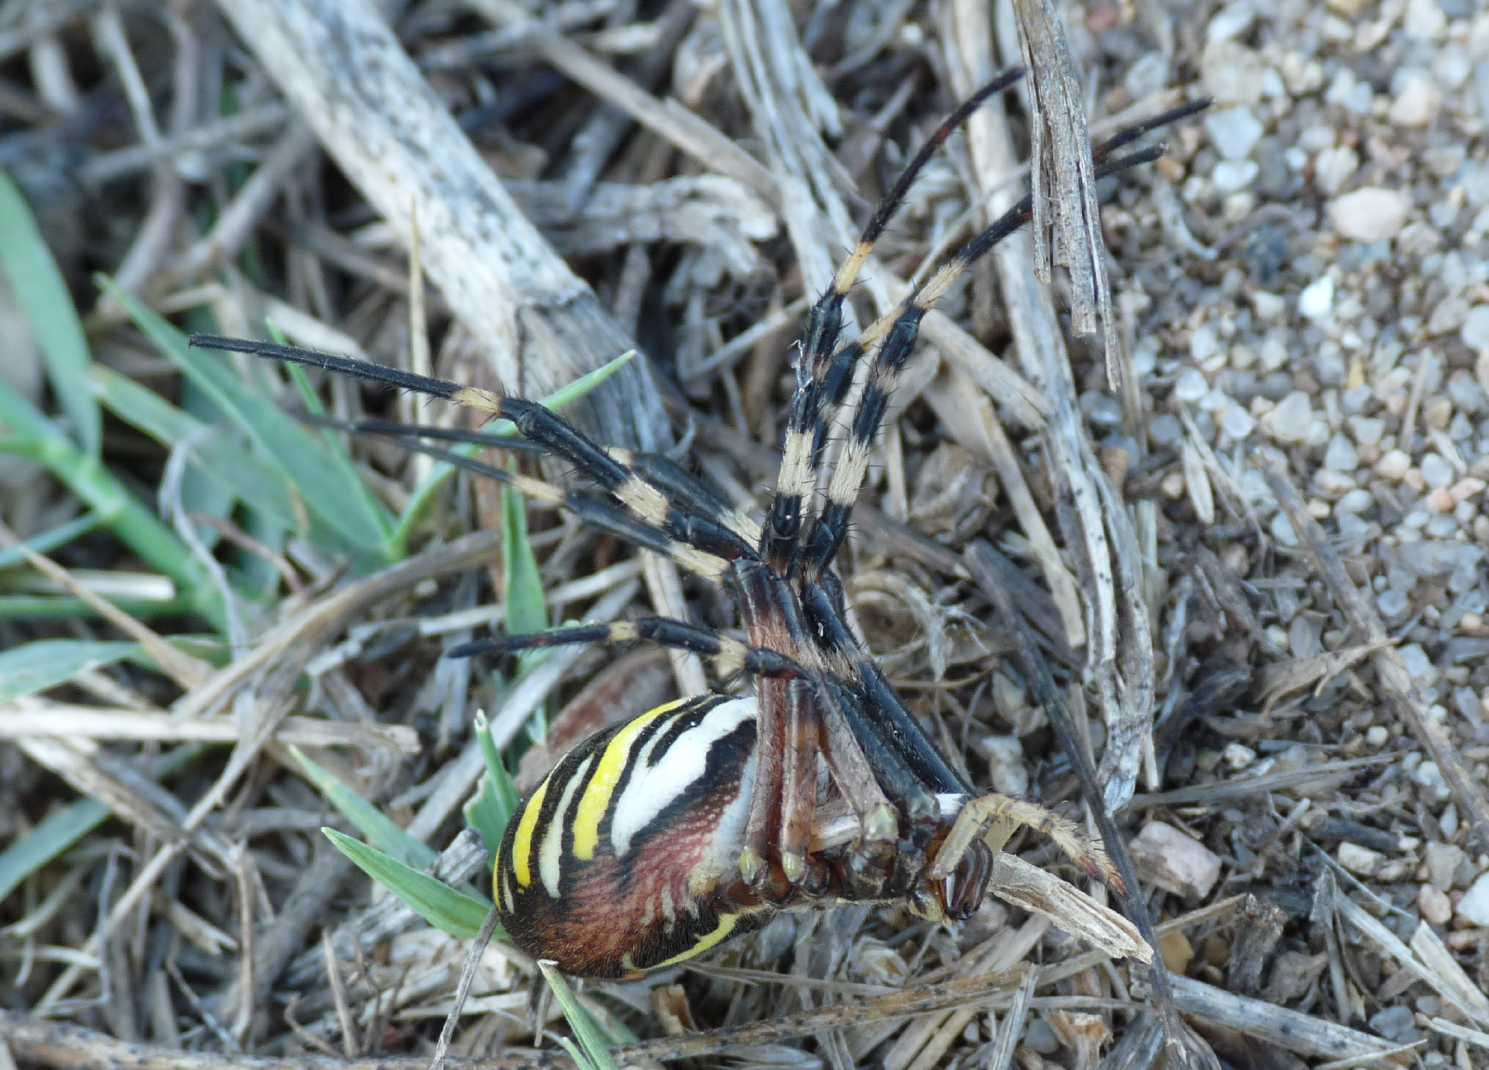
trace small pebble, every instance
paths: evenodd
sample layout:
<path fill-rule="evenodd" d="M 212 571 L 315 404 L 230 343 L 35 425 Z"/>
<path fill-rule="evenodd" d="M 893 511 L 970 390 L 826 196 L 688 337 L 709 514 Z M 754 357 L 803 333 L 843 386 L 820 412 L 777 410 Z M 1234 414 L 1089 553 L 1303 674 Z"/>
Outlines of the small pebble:
<path fill-rule="evenodd" d="M 1466 860 L 1466 855 L 1461 848 L 1453 844 L 1430 840 L 1425 847 L 1425 859 L 1429 881 L 1436 888 L 1445 892 L 1454 886 L 1458 869 Z"/>
<path fill-rule="evenodd" d="M 1414 1014 L 1411 1008 L 1404 1004 L 1396 1004 L 1371 1015 L 1368 1021 L 1370 1028 L 1383 1037 L 1398 1044 L 1406 1044 L 1417 1040 L 1420 1035 L 1414 1024 Z"/>
<path fill-rule="evenodd" d="M 1358 464 L 1358 456 L 1355 446 L 1346 435 L 1336 433 L 1331 439 L 1325 452 L 1324 463 L 1327 468 L 1335 472 L 1346 473 L 1353 472 Z"/>
<path fill-rule="evenodd" d="M 1337 861 L 1347 870 L 1360 876 L 1370 876 L 1375 874 L 1386 861 L 1385 856 L 1378 852 L 1349 841 L 1340 842 L 1336 853 Z"/>
<path fill-rule="evenodd" d="M 1212 17 L 1206 27 L 1206 43 L 1211 44 L 1240 38 L 1245 35 L 1255 21 L 1257 13 L 1252 4 L 1243 1 L 1225 5 Z"/>
<path fill-rule="evenodd" d="M 1241 406 L 1231 402 L 1223 408 L 1221 415 L 1221 426 L 1223 430 L 1231 439 L 1239 441 L 1249 437 L 1256 427 L 1256 419 Z"/>
<path fill-rule="evenodd" d="M 1389 621 L 1394 622 L 1404 617 L 1410 607 L 1409 596 L 1404 592 L 1395 588 L 1389 588 L 1376 596 L 1377 607 L 1382 615 Z"/>
<path fill-rule="evenodd" d="M 1401 659 L 1409 675 L 1418 683 L 1434 681 L 1440 673 L 1420 643 L 1407 643 L 1397 648 Z"/>
<path fill-rule="evenodd" d="M 1314 159 L 1314 183 L 1326 195 L 1332 196 L 1340 191 L 1359 166 L 1359 158 L 1357 152 L 1350 146 L 1338 146 L 1322 150 Z"/>
<path fill-rule="evenodd" d="M 1453 481 L 1455 473 L 1451 465 L 1436 452 L 1430 452 L 1423 457 L 1420 468 L 1424 480 L 1429 487 L 1438 488 L 1447 488 Z"/>
<path fill-rule="evenodd" d="M 1489 927 L 1489 871 L 1481 874 L 1470 886 L 1458 903 L 1456 909 L 1457 916 L 1463 920 L 1481 927 Z"/>
<path fill-rule="evenodd" d="M 1376 470 L 1382 477 L 1395 480 L 1402 480 L 1411 469 L 1411 461 L 1407 454 L 1399 450 L 1388 450 L 1376 464 Z"/>
<path fill-rule="evenodd" d="M 1410 772 L 1410 779 L 1425 791 L 1436 802 L 1441 802 L 1452 796 L 1441 771 L 1436 762 L 1425 761 Z"/>
<path fill-rule="evenodd" d="M 1447 26 L 1447 16 L 1439 0 L 1409 0 L 1405 11 L 1404 28 L 1409 36 L 1426 41 L 1435 40 L 1443 35 Z"/>
<path fill-rule="evenodd" d="M 1182 831 L 1166 823 L 1155 821 L 1145 826 L 1130 846 L 1134 862 L 1150 882 L 1172 893 L 1192 899 L 1204 898 L 1209 893 L 1220 876 L 1221 859 L 1205 846 Z"/>
<path fill-rule="evenodd" d="M 1204 125 L 1217 151 L 1227 160 L 1242 160 L 1247 158 L 1264 133 L 1264 128 L 1247 107 L 1235 107 L 1212 112 L 1206 119 Z"/>
<path fill-rule="evenodd" d="M 1261 418 L 1262 429 L 1270 437 L 1279 442 L 1287 444 L 1301 444 L 1307 441 L 1313 416 L 1311 399 L 1303 391 L 1292 391 Z"/>
<path fill-rule="evenodd" d="M 1264 320 L 1276 320 L 1281 318 L 1286 308 L 1286 302 L 1282 297 L 1276 294 L 1261 290 L 1251 290 L 1247 295 L 1258 317 Z"/>
<path fill-rule="evenodd" d="M 1452 485 L 1449 492 L 1455 503 L 1461 504 L 1468 501 L 1483 492 L 1489 484 L 1483 479 L 1471 476 L 1460 480 Z"/>
<path fill-rule="evenodd" d="M 1459 333 L 1461 339 L 1466 346 L 1480 352 L 1489 350 L 1489 305 L 1476 305 L 1467 314 L 1463 320 Z"/>
<path fill-rule="evenodd" d="M 1352 240 L 1370 242 L 1391 239 L 1399 233 L 1411 207 L 1409 199 L 1401 192 L 1381 187 L 1364 187 L 1335 198 L 1328 204 L 1328 215 L 1336 230 L 1344 237 Z"/>
<path fill-rule="evenodd" d="M 1198 401 L 1209 393 L 1209 384 L 1203 373 L 1197 369 L 1190 367 L 1181 372 L 1175 383 L 1174 394 L 1178 400 L 1189 403 L 1193 403 Z"/>
<path fill-rule="evenodd" d="M 1206 324 L 1195 329 L 1191 336 L 1190 343 L 1190 354 L 1193 361 L 1198 364 L 1202 364 L 1215 356 L 1220 349 L 1220 340 L 1213 326 Z"/>
<path fill-rule="evenodd" d="M 1231 742 L 1226 744 L 1222 751 L 1222 760 L 1233 769 L 1240 770 L 1252 764 L 1256 758 L 1256 751 L 1237 742 Z"/>
<path fill-rule="evenodd" d="M 1216 164 L 1211 176 L 1217 191 L 1223 194 L 1230 194 L 1246 188 L 1253 183 L 1260 171 L 1260 165 L 1250 159 L 1237 161 L 1231 160 L 1223 160 Z"/>
<path fill-rule="evenodd" d="M 1319 320 L 1328 316 L 1333 306 L 1335 285 L 1331 276 L 1323 275 L 1304 288 L 1299 297 L 1299 313 L 1306 319 Z"/>
<path fill-rule="evenodd" d="M 1389 110 L 1390 121 L 1395 125 L 1410 127 L 1424 127 L 1430 124 L 1436 116 L 1441 103 L 1441 95 L 1428 75 L 1420 71 L 1403 71 L 1398 76 L 1396 93 Z"/>
<path fill-rule="evenodd" d="M 1423 884 L 1419 889 L 1417 903 L 1423 919 L 1431 924 L 1440 926 L 1445 925 L 1451 920 L 1453 909 L 1451 901 L 1447 895 L 1430 884 Z"/>
<path fill-rule="evenodd" d="M 1358 416 L 1352 416 L 1347 420 L 1347 425 L 1356 442 L 1363 446 L 1373 446 L 1379 443 L 1384 434 L 1385 424 L 1383 420 L 1378 418 Z"/>
<path fill-rule="evenodd" d="M 1029 773 L 1019 739 L 1014 736 L 989 736 L 982 739 L 982 745 L 988 755 L 991 783 L 996 791 L 1016 797 L 1026 795 L 1029 789 Z"/>
<path fill-rule="evenodd" d="M 1169 413 L 1162 413 L 1154 417 L 1149 427 L 1149 438 L 1155 447 L 1168 447 L 1173 445 L 1181 439 L 1183 434 L 1183 427 L 1178 418 Z"/>
<path fill-rule="evenodd" d="M 1453 512 L 1456 506 L 1451 494 L 1448 490 L 1440 488 L 1429 492 L 1424 501 L 1429 510 L 1438 514 L 1445 514 Z"/>
<path fill-rule="evenodd" d="M 1365 738 L 1368 745 L 1377 749 L 1389 741 L 1389 730 L 1383 725 L 1371 725 L 1366 732 Z"/>

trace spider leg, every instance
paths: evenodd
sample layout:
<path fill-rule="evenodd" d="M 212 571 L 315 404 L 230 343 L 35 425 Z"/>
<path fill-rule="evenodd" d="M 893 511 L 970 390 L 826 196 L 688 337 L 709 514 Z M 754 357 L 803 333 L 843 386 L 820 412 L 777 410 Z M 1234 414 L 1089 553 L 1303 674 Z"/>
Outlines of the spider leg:
<path fill-rule="evenodd" d="M 547 450 L 539 445 L 518 437 L 477 430 L 372 418 L 360 418 L 356 420 L 343 420 L 321 414 L 301 411 L 293 414 L 299 421 L 310 426 L 339 431 L 354 435 L 366 435 L 416 441 L 424 439 L 471 445 L 517 453 L 546 454 Z"/>
<path fill-rule="evenodd" d="M 1032 198 L 1027 195 L 984 230 L 965 243 L 939 269 L 913 289 L 893 312 L 879 319 L 835 357 L 829 373 L 845 394 L 852 363 L 874 346 L 878 348 L 848 434 L 846 447 L 828 485 L 828 500 L 812 524 L 801 557 L 800 568 L 808 584 L 832 562 L 845 536 L 852 509 L 867 472 L 869 457 L 890 397 L 915 349 L 921 321 L 968 268 L 1032 218 Z M 1093 154 L 1102 161 L 1095 174 L 1099 179 L 1154 161 L 1163 153 L 1161 145 L 1116 158 L 1111 152 L 1129 143 L 1134 137 L 1207 106 L 1207 102 L 1199 102 L 1162 114 L 1103 143 Z"/>
<path fill-rule="evenodd" d="M 873 745 L 896 753 L 925 794 L 974 794 L 973 788 L 946 761 L 873 661 L 862 649 L 843 618 L 841 585 L 835 574 L 829 571 L 803 592 L 803 605 L 819 644 L 850 666 L 849 674 L 856 680 L 866 712 L 862 719 L 864 732 L 878 737 Z M 929 810 L 923 803 L 917 810 Z"/>
<path fill-rule="evenodd" d="M 1019 827 L 1027 827 L 1051 841 L 1090 877 L 1103 881 L 1119 892 L 1124 890 L 1123 882 L 1099 842 L 1094 841 L 1075 823 L 1042 806 L 996 793 L 992 793 L 968 800 L 962 808 L 925 874 L 927 881 L 943 881 L 952 874 L 975 844 L 981 843 L 994 852 L 1000 849 Z"/>
<path fill-rule="evenodd" d="M 717 517 L 752 544 L 758 543 L 760 536 L 759 522 L 729 502 L 712 482 L 687 470 L 667 456 L 657 453 L 634 453 L 612 448 L 611 455 L 634 468 L 644 479 L 664 492 L 674 502 L 681 503 L 699 515 Z"/>
<path fill-rule="evenodd" d="M 809 681 L 795 679 L 786 688 L 785 748 L 782 765 L 782 787 L 776 848 L 783 876 L 788 886 L 794 888 L 802 884 L 807 875 L 807 861 L 811 830 L 817 803 L 818 757 L 821 751 L 822 724 L 816 700 Z"/>
<path fill-rule="evenodd" d="M 814 437 L 820 438 L 820 401 L 842 324 L 843 305 L 876 244 L 927 162 L 948 138 L 987 98 L 1020 80 L 1023 68 L 1014 68 L 1001 73 L 957 106 L 925 141 L 872 212 L 853 252 L 841 263 L 830 285 L 808 312 L 806 332 L 796 364 L 796 385 L 787 419 L 782 464 L 758 550 L 777 570 L 789 573 L 797 552 L 803 506 L 814 486 L 818 458 L 811 446 Z"/>
<path fill-rule="evenodd" d="M 718 517 L 752 543 L 759 540 L 759 523 L 728 502 L 722 493 L 707 480 L 690 472 L 667 456 L 659 453 L 637 453 L 612 447 L 606 450 L 616 460 L 632 468 L 673 502 L 680 503 L 698 515 Z M 416 440 L 426 439 L 472 445 L 509 452 L 548 453 L 546 448 L 523 438 L 484 431 L 369 418 L 346 421 L 311 413 L 297 413 L 297 418 L 309 425 L 339 430 L 348 433 Z"/>
<path fill-rule="evenodd" d="M 698 514 L 668 498 L 667 494 L 563 419 L 538 403 L 342 356 L 264 342 L 194 334 L 192 346 L 246 353 L 263 358 L 312 366 L 360 379 L 453 402 L 495 418 L 510 419 L 523 437 L 573 465 L 579 473 L 600 486 L 640 520 L 666 533 L 670 538 L 726 560 L 755 557 L 755 544 L 730 527 L 727 520 Z"/>
<path fill-rule="evenodd" d="M 435 428 L 384 421 L 342 421 L 316 416 L 308 422 L 335 429 L 398 439 L 409 451 L 419 453 L 484 478 L 513 487 L 531 501 L 563 509 L 587 525 L 612 534 L 626 542 L 651 551 L 710 581 L 720 582 L 728 566 L 723 558 L 694 548 L 642 520 L 610 499 L 570 490 L 420 441 L 424 437 L 505 449 L 534 450 L 542 449 L 523 439 L 505 439 L 480 432 Z"/>
<path fill-rule="evenodd" d="M 792 659 L 773 650 L 751 646 L 707 628 L 674 618 L 648 616 L 625 621 L 555 628 L 542 631 L 486 638 L 460 644 L 447 651 L 447 656 L 459 658 L 488 653 L 502 654 L 567 645 L 589 645 L 646 642 L 667 648 L 684 650 L 710 658 L 717 674 L 724 678 L 742 673 L 762 678 L 791 679 L 805 675 L 806 670 Z"/>

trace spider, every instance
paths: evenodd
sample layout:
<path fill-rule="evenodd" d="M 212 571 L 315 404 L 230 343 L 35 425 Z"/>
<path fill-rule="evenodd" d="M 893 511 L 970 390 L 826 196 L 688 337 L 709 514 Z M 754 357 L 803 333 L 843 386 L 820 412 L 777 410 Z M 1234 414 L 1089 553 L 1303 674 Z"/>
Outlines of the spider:
<path fill-rule="evenodd" d="M 967 268 L 1031 217 L 1028 197 L 962 247 L 886 315 L 840 346 L 844 303 L 873 249 L 930 156 L 984 100 L 1019 81 L 1021 69 L 999 75 L 953 110 L 927 139 L 873 211 L 856 246 L 812 308 L 797 353 L 780 470 L 763 522 L 730 505 L 715 489 L 666 458 L 604 448 L 537 403 L 342 357 L 255 341 L 196 336 L 192 344 L 298 363 L 450 401 L 513 423 L 530 445 L 563 460 L 601 492 L 565 489 L 416 441 L 430 437 L 497 445 L 488 435 L 365 421 L 349 429 L 398 436 L 414 447 L 568 509 L 582 519 L 730 589 L 738 603 L 742 640 L 691 622 L 657 616 L 479 640 L 449 651 L 457 657 L 574 644 L 646 642 L 708 656 L 721 679 L 752 677 L 751 693 L 712 692 L 664 704 L 600 732 L 575 746 L 516 809 L 493 865 L 493 891 L 499 918 L 514 944 L 574 975 L 618 979 L 683 962 L 762 924 L 778 911 L 841 901 L 899 901 L 927 919 L 966 919 L 984 900 L 995 854 L 1021 825 L 1047 836 L 1088 875 L 1121 886 L 1102 849 L 1069 821 L 1033 803 L 976 790 L 937 749 L 847 623 L 843 588 L 834 567 L 889 399 L 914 350 L 921 320 Z M 1174 110 L 1126 130 L 1094 150 L 1100 177 L 1152 162 L 1162 149 L 1115 155 L 1141 135 L 1196 111 L 1201 104 Z M 859 363 L 871 362 L 831 473 L 826 462 Z M 826 499 L 812 509 L 814 491 L 826 479 Z"/>

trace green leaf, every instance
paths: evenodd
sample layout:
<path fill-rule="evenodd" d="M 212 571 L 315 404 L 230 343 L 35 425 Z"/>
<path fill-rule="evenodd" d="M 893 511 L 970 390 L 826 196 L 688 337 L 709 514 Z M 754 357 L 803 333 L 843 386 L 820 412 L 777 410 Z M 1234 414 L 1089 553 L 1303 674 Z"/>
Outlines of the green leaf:
<path fill-rule="evenodd" d="M 109 807 L 92 799 L 84 799 L 54 810 L 36 827 L 0 853 L 0 903 L 4 900 L 22 881 L 71 847 L 110 816 Z"/>
<path fill-rule="evenodd" d="M 298 747 L 291 747 L 290 751 L 308 777 L 331 805 L 369 839 L 374 846 L 399 862 L 417 869 L 427 868 L 438 858 L 437 853 L 386 816 L 371 803 L 306 755 Z"/>
<path fill-rule="evenodd" d="M 388 562 L 386 541 L 393 529 L 394 519 L 386 510 L 375 506 L 355 480 L 349 485 L 330 450 L 276 403 L 252 390 L 239 379 L 228 362 L 213 354 L 188 348 L 184 335 L 151 310 L 104 278 L 100 284 L 119 301 L 142 331 L 252 440 L 263 458 L 287 477 L 309 509 L 352 550 L 362 568 L 371 569 Z"/>
<path fill-rule="evenodd" d="M 195 444 L 189 462 L 192 467 L 231 491 L 237 498 L 269 516 L 289 531 L 303 531 L 303 513 L 297 509 L 294 496 L 284 475 L 244 448 L 244 443 L 234 435 L 226 435 L 109 368 L 96 365 L 91 374 L 100 399 L 110 411 L 168 449 L 191 436 Z"/>
<path fill-rule="evenodd" d="M 481 748 L 486 770 L 481 779 L 477 794 L 465 807 L 466 822 L 477 831 L 490 854 L 497 854 L 507 826 L 520 801 L 516 786 L 491 735 L 489 723 L 483 711 L 478 711 L 475 720 L 475 734 Z"/>
<path fill-rule="evenodd" d="M 96 403 L 86 387 L 86 372 L 92 361 L 87 342 L 68 288 L 20 191 L 6 173 L 0 171 L 0 266 L 10 283 L 21 311 L 28 319 L 45 361 L 51 389 L 71 422 L 76 443 L 89 458 L 99 458 L 101 443 L 101 417 Z"/>
<path fill-rule="evenodd" d="M 560 971 L 551 963 L 540 959 L 538 966 L 561 1008 L 582 1049 L 584 1059 L 576 1058 L 576 1062 L 593 1067 L 597 1070 L 618 1070 L 618 1065 L 610 1052 L 612 1043 L 574 995 Z"/>
<path fill-rule="evenodd" d="M 544 590 L 537 560 L 529 539 L 525 501 L 522 495 L 511 487 L 503 486 L 502 491 L 503 545 L 506 597 L 505 616 L 507 632 L 521 634 L 546 629 L 549 619 Z"/>
<path fill-rule="evenodd" d="M 84 671 L 113 664 L 140 652 L 136 642 L 55 639 L 41 640 L 0 652 L 0 702 L 6 702 L 68 682 Z"/>
<path fill-rule="evenodd" d="M 493 904 L 454 888 L 334 829 L 322 828 L 323 832 L 337 848 L 373 879 L 385 887 L 432 925 L 461 940 L 472 940 L 478 935 Z M 506 939 L 505 932 L 498 928 L 497 938 Z"/>
<path fill-rule="evenodd" d="M 99 527 L 102 521 L 96 514 L 90 512 L 74 518 L 46 532 L 40 533 L 23 541 L 23 545 L 38 554 L 49 554 Z M 19 547 L 0 550 L 0 570 L 27 563 Z"/>
<path fill-rule="evenodd" d="M 0 423 L 15 433 L 4 442 L 7 450 L 39 462 L 95 512 L 101 524 L 147 563 L 177 584 L 193 609 L 221 629 L 225 627 L 225 614 L 221 596 L 203 564 L 159 518 L 94 457 L 87 456 L 22 396 L 0 378 Z"/>

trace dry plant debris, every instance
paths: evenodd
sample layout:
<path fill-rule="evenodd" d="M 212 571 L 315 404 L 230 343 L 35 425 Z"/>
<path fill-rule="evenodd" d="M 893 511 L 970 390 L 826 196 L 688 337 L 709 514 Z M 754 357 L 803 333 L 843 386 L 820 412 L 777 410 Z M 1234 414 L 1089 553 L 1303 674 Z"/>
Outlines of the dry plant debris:
<path fill-rule="evenodd" d="M 860 626 L 900 690 L 979 782 L 1051 803 L 1074 800 L 1073 780 L 986 583 L 1012 603 L 1084 730 L 1134 854 L 1184 1021 L 1228 1065 L 1489 1066 L 1489 16 L 1472 0 L 1344 0 L 1181 4 L 667 2 L 229 0 L 165 5 L 0 1 L 0 165 L 20 195 L 2 198 L 0 434 L 0 1060 L 27 1066 L 425 1066 L 465 948 L 372 887 L 317 831 L 337 819 L 290 754 L 297 747 L 437 849 L 441 877 L 483 885 L 486 851 L 459 812 L 481 771 L 468 720 L 478 706 L 529 777 L 568 740 L 705 680 L 689 659 L 558 654 L 519 680 L 490 679 L 438 652 L 522 611 L 535 579 L 551 619 L 721 612 L 665 567 L 535 509 L 528 573 L 511 559 L 512 509 L 481 486 L 421 497 L 431 465 L 369 440 L 333 445 L 264 411 L 298 405 L 261 377 L 256 398 L 224 398 L 164 355 L 165 323 L 309 344 L 525 394 L 549 394 L 633 346 L 643 353 L 570 412 L 605 441 L 677 450 L 742 502 L 773 474 L 789 347 L 862 214 L 932 123 L 992 69 L 1027 56 L 1041 64 L 1039 119 L 1016 102 L 983 110 L 931 165 L 867 270 L 854 311 L 866 323 L 955 242 L 1024 190 L 1031 141 L 1053 159 L 1082 109 L 1094 136 L 1188 98 L 1216 98 L 1151 172 L 1100 191 L 1114 350 L 1068 329 L 1100 300 L 1100 273 L 1059 269 L 1089 243 L 1088 207 L 1059 201 L 1052 293 L 1034 283 L 1031 243 L 1010 243 L 927 321 L 916 371 L 899 393 L 844 572 Z M 1037 915 L 992 902 L 955 932 L 864 907 L 785 918 L 686 973 L 577 991 L 627 1066 L 673 1059 L 801 1066 L 1149 1066 L 1159 1048 L 1147 974 L 1078 945 Z M 562 1065 L 563 1020 L 530 965 L 496 945 L 484 958 L 450 1065 Z M 332 386 L 339 417 L 441 418 L 398 399 Z M 222 418 L 231 402 L 282 435 L 252 444 Z M 1013 865 L 1061 866 L 1025 841 Z M 542 708 L 549 744 L 530 748 L 528 726 Z M 47 289 L 43 245 L 67 289 Z"/>

